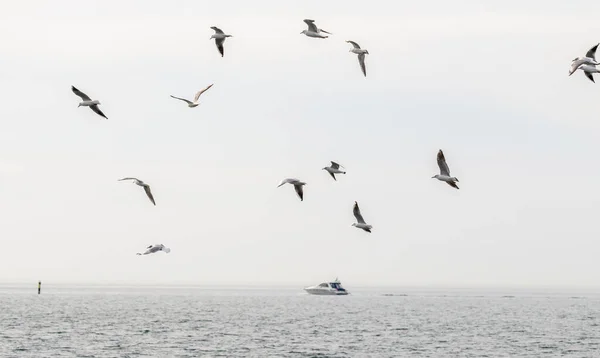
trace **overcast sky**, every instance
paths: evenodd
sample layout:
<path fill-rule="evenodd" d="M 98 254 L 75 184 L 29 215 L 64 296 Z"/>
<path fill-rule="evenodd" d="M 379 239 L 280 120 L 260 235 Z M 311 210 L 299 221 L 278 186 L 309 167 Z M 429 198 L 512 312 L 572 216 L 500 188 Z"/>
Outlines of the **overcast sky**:
<path fill-rule="evenodd" d="M 346 286 L 369 285 L 598 285 L 600 164 L 596 151 L 600 129 L 600 88 L 579 72 L 568 77 L 569 62 L 600 41 L 599 1 L 528 1 L 294 1 L 39 1 L 12 1 L 0 11 L 0 98 L 0 243 L 0 282 L 188 284 L 275 284 L 310 285 L 338 276 Z M 430 177 L 438 172 L 435 155 L 442 148 L 453 175 L 460 179 L 460 191 Z M 87 108 L 76 108 L 79 100 L 70 90 L 71 84 L 101 102 L 106 121 Z M 306 17 L 333 34 L 325 41 L 300 35 Z M 367 221 L 374 226 L 372 235 L 352 227 L 352 205 L 357 200 Z M 354 40 L 368 50 L 366 79 L 345 40 Z M 188 97 L 213 82 L 215 86 L 202 96 L 200 106 L 192 110 L 168 95 Z M 304 203 L 299 201 L 291 186 L 276 188 L 280 179 L 294 176 L 306 182 Z M 135 175 L 151 185 L 158 206 L 152 206 L 140 187 L 116 179 Z M 226 40 L 223 59 L 211 40 L 214 25 L 235 36 Z M 335 183 L 322 168 L 334 159 L 349 172 Z M 137 257 L 135 253 L 160 242 L 171 248 L 171 253 Z"/>

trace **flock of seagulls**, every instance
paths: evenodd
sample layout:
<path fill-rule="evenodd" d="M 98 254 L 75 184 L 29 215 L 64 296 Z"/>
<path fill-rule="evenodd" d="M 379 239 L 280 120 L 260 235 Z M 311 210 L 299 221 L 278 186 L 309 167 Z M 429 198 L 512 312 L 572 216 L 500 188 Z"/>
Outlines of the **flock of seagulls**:
<path fill-rule="evenodd" d="M 582 70 L 588 79 L 595 83 L 593 73 L 600 73 L 596 66 L 600 64 L 596 60 L 595 56 L 599 43 L 589 49 L 584 57 L 578 57 L 573 60 L 569 72 L 569 77 L 578 70 Z M 459 179 L 451 175 L 443 152 L 440 148 L 437 154 L 437 162 L 440 172 L 432 177 L 446 183 L 457 190 Z M 72 85 L 72 92 L 82 99 L 78 106 L 88 107 L 102 118 L 108 119 L 100 109 L 98 100 L 93 100 L 88 96 Z M 308 28 L 300 33 L 312 38 L 327 39 L 331 33 L 317 27 L 314 20 L 304 19 Z M 366 77 L 365 55 L 369 54 L 368 50 L 361 48 L 358 43 L 349 40 L 345 41 L 353 46 L 350 51 L 358 56 L 358 60 L 362 73 Z M 214 26 L 210 28 L 215 32 L 209 39 L 214 39 L 217 48 L 222 57 L 224 56 L 224 43 L 227 38 L 232 36 L 223 32 L 220 28 Z M 304 187 L 307 183 L 295 178 L 286 178 L 281 181 L 277 187 L 287 184 L 292 185 L 300 200 L 304 201 Z M 370 233 L 373 227 L 365 222 L 357 202 L 355 201 L 352 213 L 357 220 L 351 225 Z M 154 197 L 148 184 L 138 178 L 126 177 L 117 181 L 130 181 L 143 188 L 146 195 L 152 204 L 156 205 Z M 210 85 L 196 93 L 193 101 L 171 95 L 172 98 L 186 102 L 189 108 L 196 108 L 199 104 L 200 96 L 214 85 Z M 330 165 L 323 168 L 337 182 L 336 174 L 346 174 L 346 171 L 339 169 L 344 167 L 332 160 Z M 161 244 L 157 245 L 150 245 L 144 253 L 137 253 L 137 255 L 146 255 L 162 251 L 168 253 L 170 249 Z"/>

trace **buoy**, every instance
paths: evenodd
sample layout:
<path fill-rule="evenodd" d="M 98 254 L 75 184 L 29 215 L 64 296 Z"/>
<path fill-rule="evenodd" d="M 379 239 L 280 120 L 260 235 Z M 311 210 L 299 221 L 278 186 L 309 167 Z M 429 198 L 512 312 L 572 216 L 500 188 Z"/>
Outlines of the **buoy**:
<path fill-rule="evenodd" d="M 38 284 L 38 294 L 42 293 L 41 292 L 41 281 L 39 281 Z"/>

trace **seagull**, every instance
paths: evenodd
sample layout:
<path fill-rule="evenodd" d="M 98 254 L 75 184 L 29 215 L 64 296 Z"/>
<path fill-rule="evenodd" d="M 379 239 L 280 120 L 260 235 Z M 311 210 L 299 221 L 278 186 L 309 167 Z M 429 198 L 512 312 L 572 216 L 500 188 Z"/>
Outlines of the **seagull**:
<path fill-rule="evenodd" d="M 297 179 L 289 178 L 287 179 L 282 180 L 278 186 L 279 187 L 287 183 L 292 184 L 301 201 L 303 201 L 303 186 L 307 184 Z"/>
<path fill-rule="evenodd" d="M 365 54 L 369 54 L 368 50 L 364 49 L 361 49 L 359 45 L 356 42 L 347 40 L 346 42 L 352 44 L 353 48 L 348 51 L 358 55 L 358 60 L 365 78 L 366 76 L 365 55 Z"/>
<path fill-rule="evenodd" d="M 586 54 L 586 56 L 582 58 L 578 57 L 575 58 L 572 62 L 571 67 L 569 71 L 569 76 L 571 76 L 580 66 L 584 64 L 593 65 L 599 65 L 600 63 L 598 63 L 595 59 L 595 54 L 599 44 L 597 44 L 591 48 Z M 589 75 L 588 78 L 590 77 Z"/>
<path fill-rule="evenodd" d="M 304 34 L 309 37 L 320 38 L 328 38 L 328 36 L 324 35 L 321 34 L 321 32 L 329 34 L 331 34 L 331 33 L 319 28 L 314 24 L 314 20 L 306 19 L 302 20 L 308 25 L 308 30 L 304 30 L 299 34 Z"/>
<path fill-rule="evenodd" d="M 173 98 L 183 101 L 187 103 L 189 108 L 193 108 L 198 106 L 199 105 L 198 101 L 201 94 L 202 94 L 213 86 L 213 84 L 210 85 L 196 93 L 195 97 L 194 98 L 194 102 L 192 102 L 183 98 L 172 96 L 174 95 L 169 95 Z"/>
<path fill-rule="evenodd" d="M 232 37 L 232 35 L 223 34 L 225 33 L 220 29 L 214 26 L 211 27 L 215 32 L 214 36 L 213 34 L 210 39 L 215 39 L 215 42 L 218 49 L 222 57 L 224 56 L 224 49 L 223 45 L 226 38 L 228 37 Z"/>
<path fill-rule="evenodd" d="M 364 220 L 362 216 L 357 202 L 355 200 L 355 203 L 353 209 L 353 213 L 357 221 L 357 223 L 353 223 L 352 225 L 365 231 L 371 233 L 372 226 L 367 224 Z"/>
<path fill-rule="evenodd" d="M 169 253 L 171 250 L 163 245 L 164 244 L 160 244 L 156 245 L 152 245 L 148 246 L 146 251 L 143 253 L 136 253 L 136 255 L 146 255 L 158 252 L 159 251 L 164 251 L 165 253 Z"/>
<path fill-rule="evenodd" d="M 456 183 L 460 181 L 455 177 L 451 177 L 450 174 L 449 168 L 447 164 L 443 153 L 441 149 L 440 149 L 437 155 L 437 162 L 440 169 L 440 175 L 436 175 L 432 177 L 445 182 L 449 185 L 457 189 L 459 189 Z"/>
<path fill-rule="evenodd" d="M 595 66 L 586 64 L 583 64 L 576 68 L 582 70 L 588 79 L 595 83 L 595 81 L 593 77 L 593 73 L 600 73 L 600 69 L 599 71 Z"/>
<path fill-rule="evenodd" d="M 72 91 L 83 100 L 79 103 L 78 107 L 83 106 L 87 106 L 91 108 L 94 112 L 103 117 L 106 119 L 108 119 L 97 106 L 101 103 L 97 100 L 91 100 L 91 98 L 73 86 L 72 87 Z"/>
<path fill-rule="evenodd" d="M 335 174 L 346 174 L 346 172 L 344 171 L 339 170 L 340 167 L 344 168 L 341 165 L 335 162 L 331 161 L 331 166 L 322 168 L 322 170 L 326 170 L 332 177 L 333 179 L 337 181 Z"/>
<path fill-rule="evenodd" d="M 123 178 L 118 180 L 119 181 L 130 180 L 134 181 L 135 184 L 143 187 L 146 194 L 152 203 L 156 206 L 155 201 L 151 192 L 150 186 L 142 181 L 136 178 L 132 178 L 128 177 L 127 178 Z"/>

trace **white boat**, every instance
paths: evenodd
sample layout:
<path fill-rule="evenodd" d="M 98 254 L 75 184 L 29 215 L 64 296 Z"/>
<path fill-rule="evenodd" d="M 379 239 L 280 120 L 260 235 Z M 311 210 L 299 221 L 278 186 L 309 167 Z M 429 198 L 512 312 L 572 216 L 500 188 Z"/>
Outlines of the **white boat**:
<path fill-rule="evenodd" d="M 336 280 L 332 282 L 328 282 L 322 283 L 318 285 L 304 288 L 307 293 L 317 295 L 347 295 L 348 293 L 345 288 L 343 288 L 340 281 L 336 277 Z"/>

